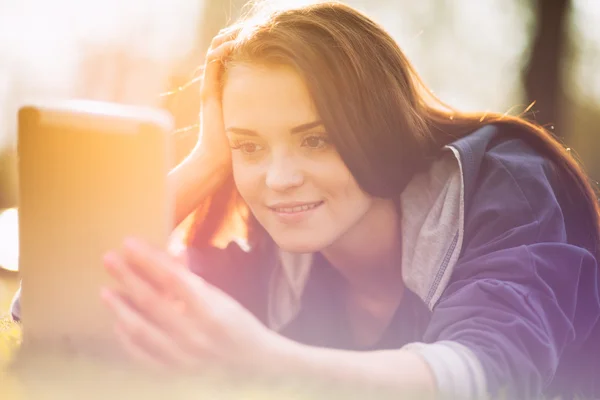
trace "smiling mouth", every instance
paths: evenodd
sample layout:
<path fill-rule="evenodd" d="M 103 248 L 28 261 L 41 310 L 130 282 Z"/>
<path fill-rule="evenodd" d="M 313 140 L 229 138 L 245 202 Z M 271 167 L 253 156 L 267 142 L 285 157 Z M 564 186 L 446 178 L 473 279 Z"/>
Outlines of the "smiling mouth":
<path fill-rule="evenodd" d="M 290 206 L 285 206 L 269 207 L 274 211 L 281 214 L 292 214 L 299 213 L 307 211 L 314 209 L 323 204 L 323 200 L 319 202 L 302 204 L 298 205 Z"/>

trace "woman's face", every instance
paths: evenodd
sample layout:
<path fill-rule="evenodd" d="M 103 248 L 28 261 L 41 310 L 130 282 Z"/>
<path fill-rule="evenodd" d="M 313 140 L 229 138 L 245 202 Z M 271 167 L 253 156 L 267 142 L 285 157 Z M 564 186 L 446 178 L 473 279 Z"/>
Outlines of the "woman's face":
<path fill-rule="evenodd" d="M 257 219 L 282 250 L 301 253 L 320 251 L 331 245 L 359 222 L 369 210 L 372 204 L 372 198 L 362 191 L 330 142 L 302 78 L 293 69 L 286 67 L 264 67 L 244 65 L 237 65 L 228 70 L 223 95 L 223 109 L 226 131 L 232 150 L 233 173 L 237 189 Z"/>

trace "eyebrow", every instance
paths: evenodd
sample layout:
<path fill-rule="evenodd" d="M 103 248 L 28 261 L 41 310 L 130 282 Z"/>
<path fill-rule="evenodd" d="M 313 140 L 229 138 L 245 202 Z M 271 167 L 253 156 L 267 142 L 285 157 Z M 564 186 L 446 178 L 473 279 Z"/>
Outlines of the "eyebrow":
<path fill-rule="evenodd" d="M 301 133 L 316 127 L 323 125 L 323 121 L 317 120 L 315 121 L 299 125 L 291 129 L 289 133 L 296 134 Z M 234 127 L 226 127 L 226 131 L 238 134 L 250 136 L 259 136 L 258 132 L 249 129 Z"/>

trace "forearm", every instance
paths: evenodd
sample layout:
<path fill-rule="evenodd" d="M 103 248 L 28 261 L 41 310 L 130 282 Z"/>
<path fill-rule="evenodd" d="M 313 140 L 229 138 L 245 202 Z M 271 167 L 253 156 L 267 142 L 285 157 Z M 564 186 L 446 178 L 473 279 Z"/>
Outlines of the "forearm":
<path fill-rule="evenodd" d="M 353 387 L 364 390 L 388 394 L 397 399 L 433 399 L 436 395 L 435 381 L 427 363 L 417 354 L 410 351 L 400 350 L 388 350 L 364 352 L 349 351 L 321 348 L 303 345 L 284 338 L 279 338 L 274 353 L 275 357 L 271 357 L 270 372 L 292 377 L 300 377 L 312 380 L 324 381 L 328 384 L 341 387 Z"/>
<path fill-rule="evenodd" d="M 204 153 L 200 154 L 193 153 L 170 172 L 169 177 L 172 191 L 175 195 L 175 221 L 176 225 L 183 221 L 203 200 L 215 193 L 215 192 L 226 178 L 229 173 L 229 165 L 226 159 L 222 160 L 210 155 Z"/>

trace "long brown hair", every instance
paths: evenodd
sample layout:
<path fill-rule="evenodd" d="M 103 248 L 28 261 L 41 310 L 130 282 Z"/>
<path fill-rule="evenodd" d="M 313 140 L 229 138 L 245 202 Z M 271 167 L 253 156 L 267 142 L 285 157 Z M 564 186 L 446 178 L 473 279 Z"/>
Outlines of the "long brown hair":
<path fill-rule="evenodd" d="M 358 11 L 343 4 L 329 2 L 298 8 L 275 11 L 264 15 L 255 13 L 237 23 L 235 29 L 240 29 L 235 50 L 225 61 L 225 71 L 238 63 L 291 66 L 303 76 L 325 127 L 341 157 L 363 190 L 373 196 L 393 198 L 399 195 L 415 173 L 428 167 L 444 146 L 487 124 L 499 124 L 507 126 L 553 163 L 558 172 L 570 182 L 577 192 L 572 197 L 589 213 L 584 222 L 592 238 L 590 248 L 596 254 L 600 240 L 600 214 L 596 195 L 580 166 L 557 140 L 542 127 L 518 117 L 491 113 L 463 113 L 451 108 L 431 94 L 392 37 L 380 26 Z M 214 195 L 200 206 L 191 229 L 190 241 L 199 246 L 226 242 L 235 230 L 251 239 L 264 235 L 242 202 L 230 178 Z"/>

